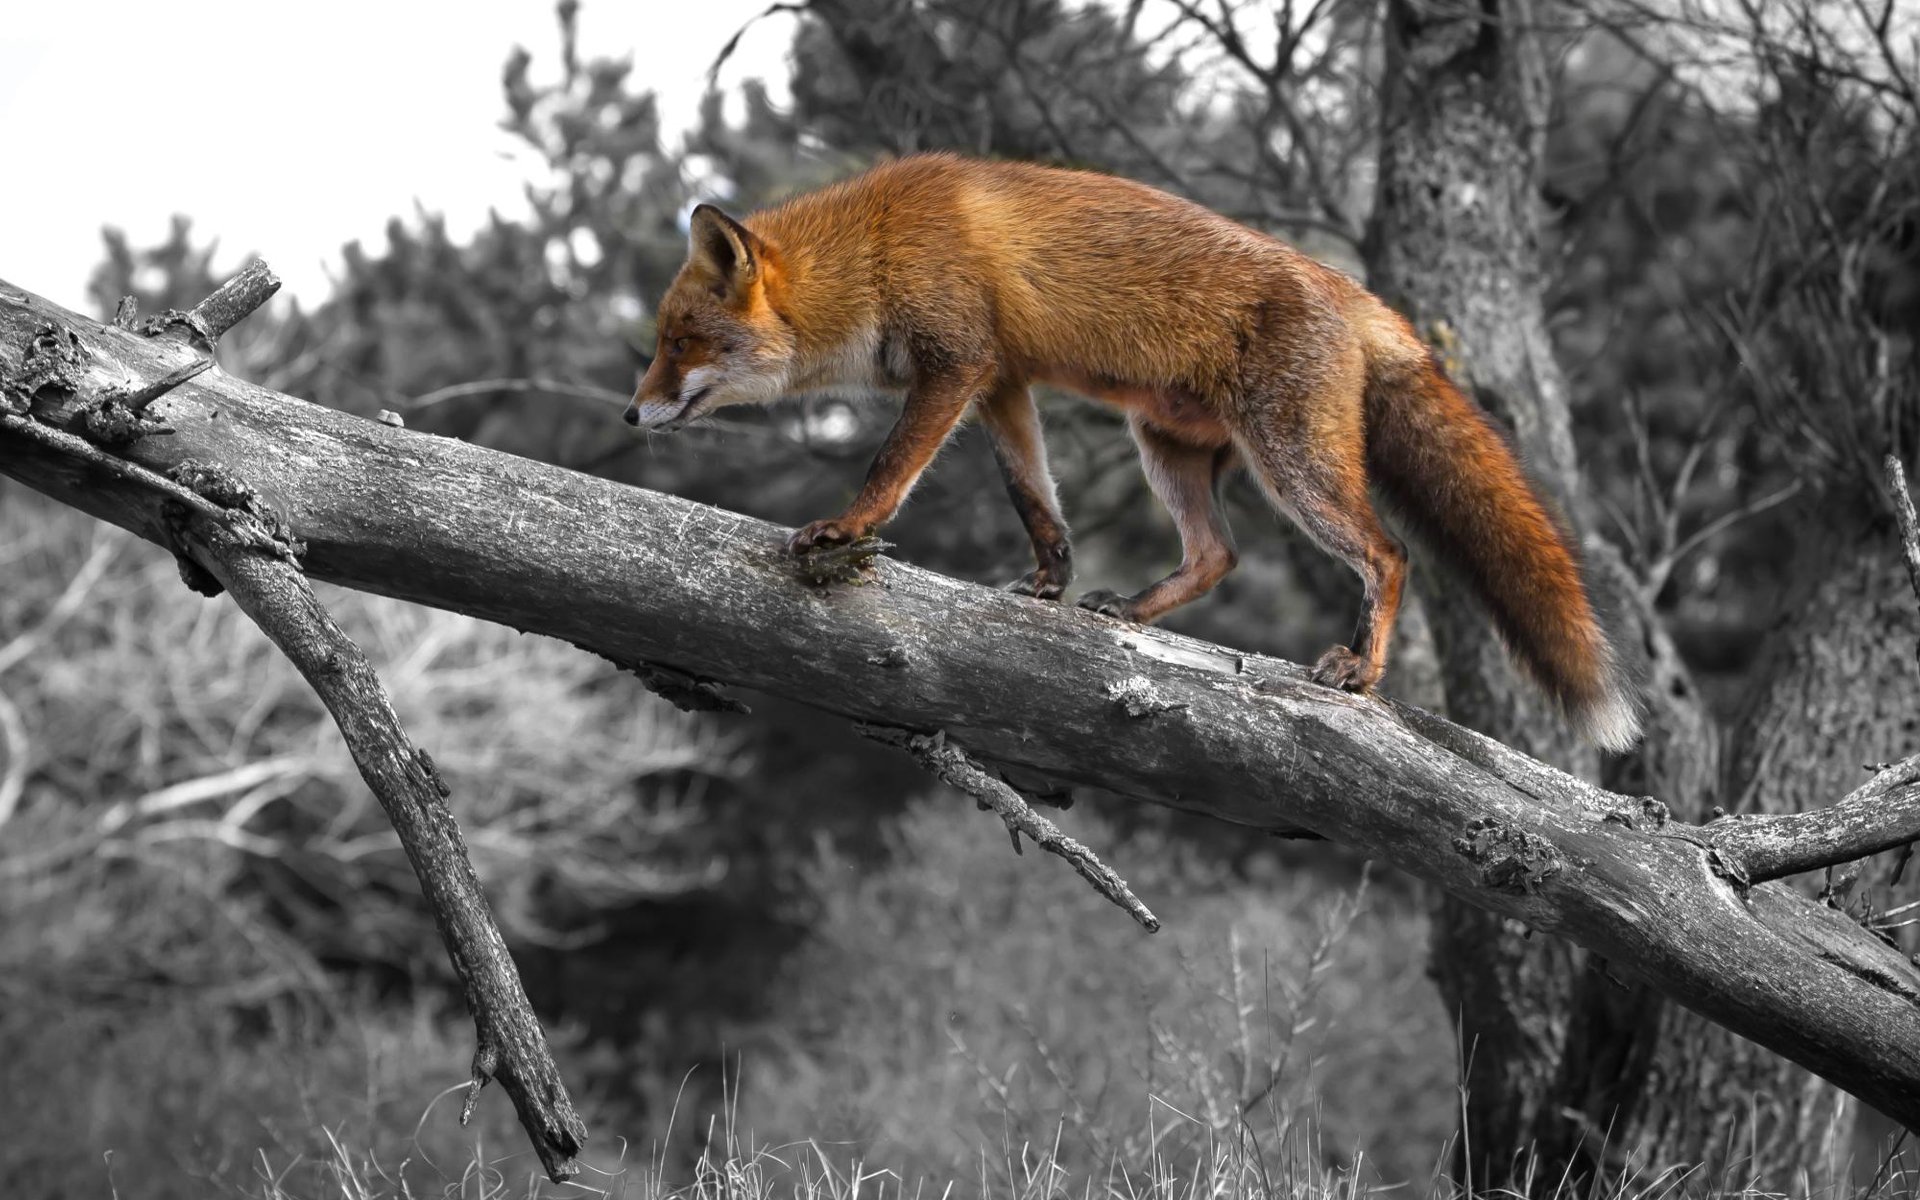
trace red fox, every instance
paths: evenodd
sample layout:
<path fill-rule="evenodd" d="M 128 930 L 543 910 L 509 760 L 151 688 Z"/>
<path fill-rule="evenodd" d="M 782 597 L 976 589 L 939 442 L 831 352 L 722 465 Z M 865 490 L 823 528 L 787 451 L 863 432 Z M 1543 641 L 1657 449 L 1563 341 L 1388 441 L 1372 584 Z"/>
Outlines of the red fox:
<path fill-rule="evenodd" d="M 1078 604 L 1128 621 L 1149 622 L 1209 591 L 1238 561 L 1215 491 L 1226 472 L 1248 467 L 1274 505 L 1362 578 L 1365 599 L 1352 645 L 1327 649 L 1311 672 L 1319 683 L 1365 693 L 1381 678 L 1407 572 L 1406 552 L 1375 515 L 1370 486 L 1478 593 L 1507 643 L 1582 734 L 1607 749 L 1625 750 L 1638 737 L 1637 703 L 1590 605 L 1570 542 L 1488 415 L 1450 383 L 1408 323 L 1348 276 L 1206 208 L 1135 182 L 1083 171 L 929 154 L 903 158 L 738 221 L 707 204 L 692 211 L 689 257 L 657 308 L 658 350 L 624 416 L 630 425 L 670 432 L 722 407 L 847 386 L 906 391 L 904 408 L 847 511 L 802 527 L 788 541 L 793 553 L 861 538 L 889 520 L 952 431 L 971 412 L 984 425 L 1035 553 L 1036 568 L 1009 587 L 1039 599 L 1061 599 L 1071 580 L 1071 546 L 1050 473 L 1030 385 L 1055 384 L 1124 409 L 1150 485 L 1177 523 L 1184 557 L 1173 573 L 1132 596 L 1092 590 Z"/>

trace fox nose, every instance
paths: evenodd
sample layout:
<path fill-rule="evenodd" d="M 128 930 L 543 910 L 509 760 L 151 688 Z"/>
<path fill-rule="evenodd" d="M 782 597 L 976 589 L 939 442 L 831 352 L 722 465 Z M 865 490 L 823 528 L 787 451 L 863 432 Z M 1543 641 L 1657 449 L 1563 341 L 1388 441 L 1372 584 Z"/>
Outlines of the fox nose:
<path fill-rule="evenodd" d="M 625 410 L 623 414 L 623 419 L 631 426 L 638 426 L 640 422 L 639 412 L 636 406 L 630 403 Z"/>

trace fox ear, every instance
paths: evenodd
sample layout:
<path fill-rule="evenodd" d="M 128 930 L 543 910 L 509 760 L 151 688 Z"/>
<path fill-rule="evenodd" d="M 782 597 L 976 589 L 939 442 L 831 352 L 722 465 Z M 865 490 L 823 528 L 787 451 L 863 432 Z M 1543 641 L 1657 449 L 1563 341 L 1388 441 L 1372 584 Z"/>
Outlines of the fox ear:
<path fill-rule="evenodd" d="M 702 263 L 716 276 L 723 294 L 740 295 L 757 274 L 763 249 L 760 238 L 712 204 L 700 204 L 691 213 L 689 262 Z"/>

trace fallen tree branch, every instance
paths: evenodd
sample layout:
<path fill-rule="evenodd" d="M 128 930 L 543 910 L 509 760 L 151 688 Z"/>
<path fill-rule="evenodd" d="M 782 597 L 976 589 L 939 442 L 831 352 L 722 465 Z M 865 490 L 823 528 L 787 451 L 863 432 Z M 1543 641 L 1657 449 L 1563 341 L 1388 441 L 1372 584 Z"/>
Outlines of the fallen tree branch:
<path fill-rule="evenodd" d="M 586 1137 L 469 858 L 460 829 L 445 801 L 450 793 L 426 752 L 412 747 L 371 664 L 320 603 L 302 572 L 284 556 L 266 553 L 221 525 L 197 522 L 188 534 L 195 558 L 300 671 L 333 716 L 364 779 L 386 813 L 417 876 L 461 982 L 478 1033 L 470 1086 L 460 1120 L 469 1121 L 477 1095 L 491 1077 L 509 1094 L 548 1176 L 558 1183 L 579 1172 L 574 1158 Z"/>
<path fill-rule="evenodd" d="M 855 729 L 864 736 L 907 751 L 935 777 L 973 797 L 982 807 L 994 811 L 1006 824 L 1016 854 L 1021 850 L 1019 835 L 1023 833 L 1043 849 L 1064 859 L 1100 894 L 1125 911 L 1151 933 L 1161 928 L 1158 918 L 1134 895 L 1124 880 L 1092 852 L 1035 811 L 1025 798 L 1009 785 L 990 776 L 941 734 L 923 735 L 889 727 L 860 724 Z"/>
<path fill-rule="evenodd" d="M 1432 716 L 1311 685 L 1298 667 L 874 559 L 861 585 L 813 585 L 783 549 L 784 531 L 751 518 L 307 404 L 212 372 L 153 405 L 176 434 L 137 441 L 125 453 L 159 474 L 193 460 L 221 464 L 252 483 L 308 547 L 302 561 L 311 576 L 479 616 L 576 643 L 622 663 L 654 663 L 702 680 L 782 694 L 858 721 L 945 733 L 973 758 L 1268 830 L 1312 831 L 1428 879 L 1472 903 L 1587 947 L 1627 975 L 1830 1078 L 1910 1127 L 1920 1127 L 1920 969 L 1843 915 L 1776 884 L 1745 885 L 1718 830 L 1672 823 L 1657 800 L 1611 795 Z M 165 546 L 169 535 L 162 497 L 132 480 L 81 468 L 41 442 L 0 430 L 0 472 Z M 0 371 L 48 324 L 81 331 L 119 377 L 164 374 L 165 345 L 91 322 L 0 284 Z M 66 429 L 83 405 L 74 395 L 44 390 L 33 398 L 33 420 Z"/>

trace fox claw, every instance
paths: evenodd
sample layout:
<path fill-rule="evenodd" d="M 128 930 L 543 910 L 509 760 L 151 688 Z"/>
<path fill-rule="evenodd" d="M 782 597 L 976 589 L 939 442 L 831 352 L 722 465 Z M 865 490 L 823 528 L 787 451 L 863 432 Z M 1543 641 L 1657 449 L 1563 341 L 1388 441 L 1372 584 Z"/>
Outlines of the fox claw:
<path fill-rule="evenodd" d="M 1058 600 L 1062 598 L 1066 586 L 1065 581 L 1044 574 L 1038 568 L 1005 585 L 1002 590 L 1043 600 Z"/>
<path fill-rule="evenodd" d="M 836 518 L 813 521 L 795 531 L 788 539 L 786 545 L 789 553 L 797 555 L 804 554 L 818 547 L 847 544 L 856 540 L 859 535 L 851 531 Z"/>
<path fill-rule="evenodd" d="M 1107 589 L 1095 589 L 1085 593 L 1077 600 L 1077 606 L 1096 612 L 1128 621 L 1135 621 L 1135 609 L 1131 598 Z"/>
<path fill-rule="evenodd" d="M 1362 694 L 1370 693 L 1381 673 L 1363 658 L 1346 646 L 1333 646 L 1322 655 L 1310 673 L 1313 682 L 1340 690 Z"/>

